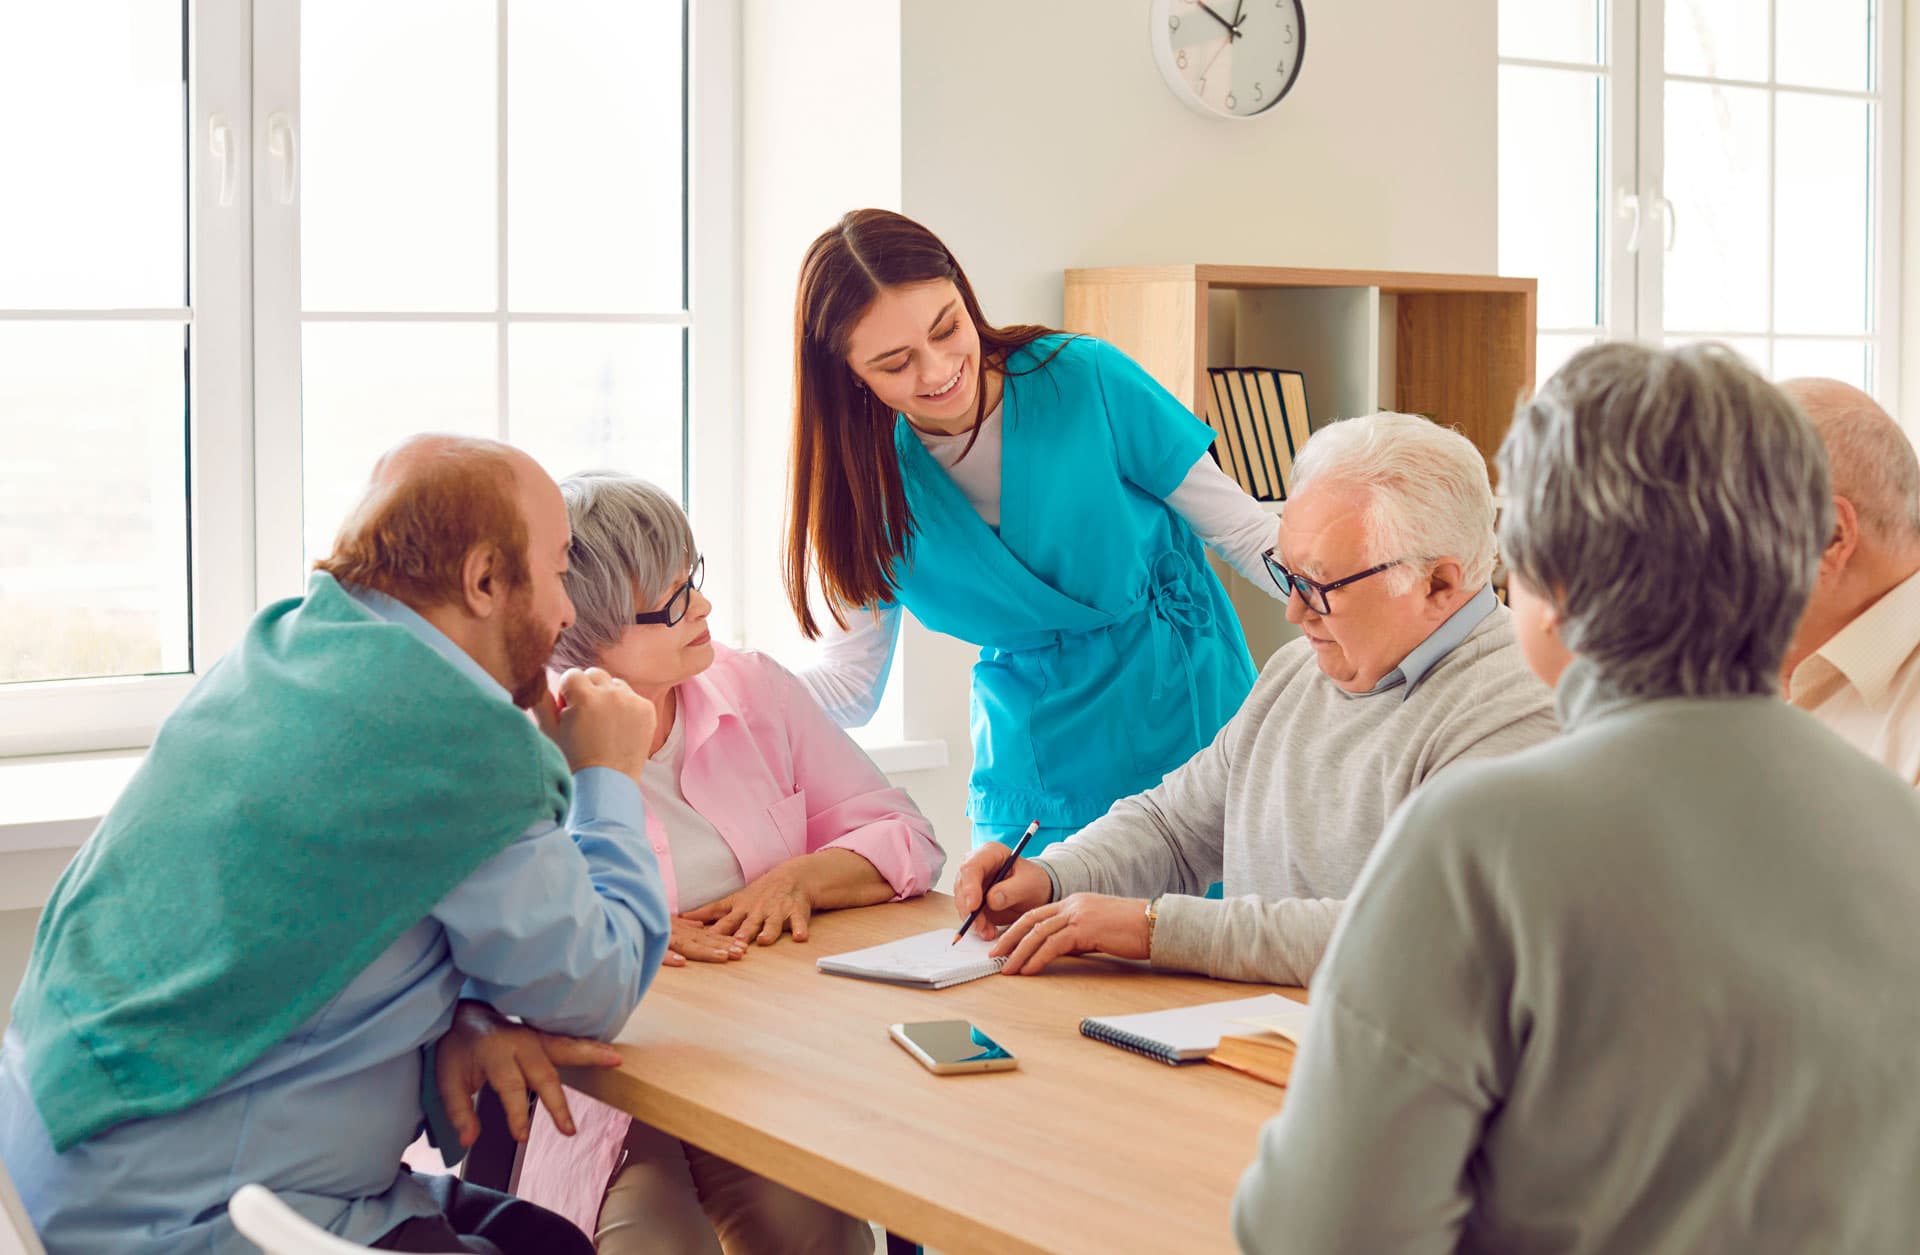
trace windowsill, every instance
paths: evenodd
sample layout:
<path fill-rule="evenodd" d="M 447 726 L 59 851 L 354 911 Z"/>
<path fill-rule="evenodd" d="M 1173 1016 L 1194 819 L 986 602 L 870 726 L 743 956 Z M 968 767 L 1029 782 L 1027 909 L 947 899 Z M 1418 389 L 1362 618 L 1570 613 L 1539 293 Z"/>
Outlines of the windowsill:
<path fill-rule="evenodd" d="M 883 773 L 890 775 L 903 774 L 917 771 L 942 769 L 949 765 L 950 757 L 946 742 L 941 740 L 922 740 L 918 741 L 894 741 L 877 744 L 863 744 L 862 748 Z"/>
<path fill-rule="evenodd" d="M 62 870 L 118 798 L 145 757 L 142 750 L 129 750 L 0 760 L 0 910 L 31 909 L 43 905 Z M 874 762 L 888 776 L 944 768 L 949 764 L 948 746 L 942 741 L 894 741 L 865 747 Z"/>
<path fill-rule="evenodd" d="M 115 802 L 145 757 L 143 751 L 131 750 L 0 760 L 0 910 L 36 909 L 44 905 L 65 866 Z"/>
<path fill-rule="evenodd" d="M 81 845 L 122 792 L 145 757 L 142 750 L 129 750 L 0 760 L 0 855 L 55 849 L 70 850 Z"/>

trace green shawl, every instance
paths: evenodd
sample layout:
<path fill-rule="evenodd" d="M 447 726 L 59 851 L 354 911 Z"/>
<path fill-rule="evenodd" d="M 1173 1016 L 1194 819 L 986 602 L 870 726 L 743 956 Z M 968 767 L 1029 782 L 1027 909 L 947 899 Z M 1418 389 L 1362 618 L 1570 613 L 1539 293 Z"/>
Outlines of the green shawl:
<path fill-rule="evenodd" d="M 305 598 L 281 602 L 260 613 L 237 648 L 212 667 L 165 724 L 124 794 L 61 877 L 44 912 L 13 1014 L 33 1097 L 59 1152 L 127 1120 L 176 1112 L 206 1097 L 312 1016 L 465 877 L 539 820 L 565 822 L 572 782 L 562 754 L 500 690 L 488 691 L 403 625 L 373 615 L 324 573 L 314 574 Z"/>

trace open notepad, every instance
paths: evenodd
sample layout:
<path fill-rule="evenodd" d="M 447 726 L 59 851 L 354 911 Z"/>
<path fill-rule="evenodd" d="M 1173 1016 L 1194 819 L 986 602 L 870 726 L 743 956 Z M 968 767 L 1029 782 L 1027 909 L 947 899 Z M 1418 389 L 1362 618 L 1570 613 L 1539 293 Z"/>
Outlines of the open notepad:
<path fill-rule="evenodd" d="M 953 945 L 953 931 L 942 929 L 855 951 L 817 959 L 817 968 L 828 973 L 933 989 L 944 988 L 998 973 L 1005 960 L 989 956 L 992 943 L 970 935 Z"/>
<path fill-rule="evenodd" d="M 1146 1013 L 1083 1019 L 1079 1030 L 1086 1036 L 1171 1064 L 1201 1061 L 1216 1048 L 1222 1037 L 1251 1022 L 1295 1038 L 1304 1033 L 1308 1010 L 1305 1005 L 1279 995 L 1270 994 L 1252 998 L 1204 1004 Z M 1277 1027 L 1282 1024 L 1290 1025 L 1294 1032 Z"/>

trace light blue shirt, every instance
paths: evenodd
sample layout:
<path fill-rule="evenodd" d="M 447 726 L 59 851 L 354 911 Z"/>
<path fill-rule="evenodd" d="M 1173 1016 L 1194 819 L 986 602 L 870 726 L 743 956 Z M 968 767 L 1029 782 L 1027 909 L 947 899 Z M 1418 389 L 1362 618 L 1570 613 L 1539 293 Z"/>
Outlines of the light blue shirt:
<path fill-rule="evenodd" d="M 1402 700 L 1406 700 L 1432 667 L 1463 642 L 1472 632 L 1499 604 L 1490 585 L 1484 587 L 1456 611 L 1408 654 L 1397 667 L 1381 678 L 1368 695 L 1382 693 L 1404 685 Z"/>
<path fill-rule="evenodd" d="M 225 1217 L 226 1200 L 245 1182 L 264 1183 L 305 1216 L 351 1242 L 368 1244 L 408 1219 L 437 1212 L 425 1189 L 398 1168 L 401 1152 L 421 1131 L 424 1051 L 448 1029 L 457 999 L 472 996 L 554 1032 L 606 1038 L 622 1027 L 661 964 L 671 926 L 657 862 L 645 839 L 644 809 L 637 783 L 613 769 L 578 771 L 569 825 L 537 825 L 465 879 L 302 1027 L 196 1105 L 173 1115 L 122 1124 L 59 1155 L 54 1152 L 21 1070 L 21 1048 L 10 1030 L 0 1051 L 0 1153 L 50 1253 L 131 1251 L 204 1255 L 255 1255 Z M 349 590 L 370 612 L 405 626 L 483 688 L 509 701 L 506 691 L 455 644 L 407 606 L 377 593 Z"/>

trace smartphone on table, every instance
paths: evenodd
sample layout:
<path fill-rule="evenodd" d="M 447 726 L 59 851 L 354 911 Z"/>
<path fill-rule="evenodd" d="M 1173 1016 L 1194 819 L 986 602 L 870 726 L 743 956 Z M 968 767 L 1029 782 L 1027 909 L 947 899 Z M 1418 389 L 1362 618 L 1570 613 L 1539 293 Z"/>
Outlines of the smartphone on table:
<path fill-rule="evenodd" d="M 889 1029 L 892 1039 L 932 1072 L 940 1075 L 1016 1069 L 1018 1064 L 1014 1056 L 969 1022 L 963 1019 L 893 1024 Z"/>

